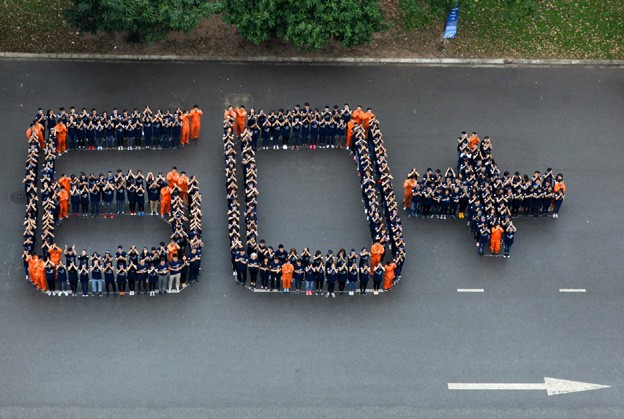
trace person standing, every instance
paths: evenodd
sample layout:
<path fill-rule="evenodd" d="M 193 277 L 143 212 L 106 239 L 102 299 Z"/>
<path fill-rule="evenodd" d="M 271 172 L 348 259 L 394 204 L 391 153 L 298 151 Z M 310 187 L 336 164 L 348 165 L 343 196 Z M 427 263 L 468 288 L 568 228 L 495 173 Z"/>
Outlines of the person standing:
<path fill-rule="evenodd" d="M 236 269 L 236 274 L 237 280 L 240 285 L 246 286 L 247 276 L 247 271 L 248 259 L 245 250 L 241 248 L 237 253 L 235 257 Z"/>
<path fill-rule="evenodd" d="M 128 278 L 128 274 L 129 268 L 130 270 L 132 266 L 134 266 L 131 261 L 128 270 L 127 268 L 123 266 L 119 269 L 117 271 L 117 276 L 116 280 L 117 284 L 117 288 L 120 296 L 123 296 L 125 293 L 126 286 Z M 112 270 L 112 265 L 111 268 Z"/>
<path fill-rule="evenodd" d="M 182 262 L 179 258 L 177 253 L 175 253 L 172 258 L 172 259 L 169 263 L 169 275 L 168 292 L 171 293 L 172 291 L 172 285 L 174 285 L 177 292 L 181 291 L 180 290 L 181 276 L 181 272 L 183 267 Z"/>
<path fill-rule="evenodd" d="M 281 268 L 283 288 L 283 292 L 290 292 L 292 277 L 293 277 L 294 267 L 290 261 L 290 260 L 286 259 Z"/>
<path fill-rule="evenodd" d="M 72 293 L 72 297 L 75 297 L 77 295 L 78 273 L 78 268 L 74 262 L 72 261 L 67 265 L 68 281 L 69 279 L 70 288 Z M 88 283 L 88 277 L 87 279 L 87 285 Z"/>
<path fill-rule="evenodd" d="M 510 222 L 505 231 L 503 235 L 504 258 L 510 258 L 510 250 L 513 244 L 516 230 L 515 226 Z"/>
<path fill-rule="evenodd" d="M 155 296 L 155 291 L 157 283 L 161 281 L 161 276 L 154 266 L 151 262 L 147 271 L 149 291 L 149 295 L 152 297 Z M 161 264 L 165 264 L 165 260 L 161 258 Z M 159 293 L 163 293 L 160 290 Z M 165 279 L 166 281 L 166 274 Z"/>
<path fill-rule="evenodd" d="M 394 283 L 395 273 L 396 264 L 393 262 L 389 262 L 391 263 L 386 264 L 385 269 L 384 281 L 384 285 L 383 287 L 384 291 L 389 291 Z"/>
<path fill-rule="evenodd" d="M 268 257 L 264 257 L 261 262 L 260 265 L 259 270 L 261 281 L 261 287 L 260 289 L 264 290 L 268 289 L 269 276 L 270 277 L 271 276 L 270 267 L 270 263 Z"/>
<path fill-rule="evenodd" d="M 190 116 L 190 139 L 193 140 L 193 139 L 198 140 L 200 135 L 201 121 L 201 117 L 203 114 L 202 110 L 197 106 L 199 105 L 194 105 L 192 109 L 189 114 Z"/>
<path fill-rule="evenodd" d="M 300 292 L 303 283 L 304 277 L 304 268 L 300 258 L 295 261 L 294 268 L 295 292 L 298 293 Z"/>
<path fill-rule="evenodd" d="M 491 229 L 490 240 L 490 250 L 493 255 L 498 255 L 501 245 L 501 241 L 503 233 L 502 227 L 498 223 Z"/>
<path fill-rule="evenodd" d="M 112 288 L 113 295 L 117 294 L 115 283 L 115 274 L 114 269 L 111 263 L 106 263 L 106 266 L 104 268 L 104 278 L 106 293 L 106 297 L 110 296 L 110 289 Z M 118 272 L 125 271 L 125 267 L 126 266 L 122 265 L 118 268 Z M 92 273 L 94 280 L 96 275 Z"/>
<path fill-rule="evenodd" d="M 68 297 L 67 286 L 67 270 L 65 266 L 61 260 L 56 267 L 57 290 L 59 295 L 64 294 Z"/>
<path fill-rule="evenodd" d="M 384 266 L 380 263 L 375 266 L 375 267 L 373 271 L 373 293 L 374 295 L 378 295 L 381 284 L 382 283 L 385 271 Z"/>
<path fill-rule="evenodd" d="M 348 269 L 348 286 L 349 296 L 353 296 L 355 291 L 359 272 L 357 264 L 353 261 Z"/>
<path fill-rule="evenodd" d="M 93 264 L 91 267 L 91 291 L 94 296 L 99 292 L 101 298 L 104 294 L 102 291 L 102 268 L 100 267 L 100 263 L 99 259 L 93 259 Z"/>
<path fill-rule="evenodd" d="M 326 297 L 332 296 L 332 298 L 335 298 L 335 292 L 334 292 L 336 280 L 337 280 L 337 272 L 335 264 L 332 262 L 326 270 L 327 293 Z"/>
<path fill-rule="evenodd" d="M 315 275 L 314 269 L 310 263 L 308 263 L 305 268 L 304 271 L 305 280 L 306 284 L 306 295 L 311 295 L 313 294 Z"/>
<path fill-rule="evenodd" d="M 159 294 L 166 293 L 167 284 L 168 280 L 169 268 L 165 256 L 163 255 L 160 260 L 157 270 L 158 285 L 159 289 Z M 150 286 L 150 292 L 154 291 Z M 148 275 L 149 277 L 149 270 Z"/>
<path fill-rule="evenodd" d="M 359 271 L 360 293 L 362 295 L 366 295 L 366 289 L 370 276 L 370 269 L 368 265 L 369 264 L 365 264 L 360 266 Z"/>
<path fill-rule="evenodd" d="M 86 264 L 84 265 L 81 264 L 79 271 L 79 275 L 83 297 L 88 297 L 89 277 L 89 270 Z"/>
<path fill-rule="evenodd" d="M 56 280 L 55 275 L 55 267 L 51 260 L 48 259 L 45 263 L 44 267 L 46 283 L 47 283 L 47 288 L 46 295 L 55 295 L 55 285 Z"/>
<path fill-rule="evenodd" d="M 251 253 L 251 254 L 248 260 L 248 268 L 250 276 L 250 285 L 252 290 L 255 290 L 256 286 L 257 277 L 259 270 L 259 268 L 258 257 L 256 253 Z"/>

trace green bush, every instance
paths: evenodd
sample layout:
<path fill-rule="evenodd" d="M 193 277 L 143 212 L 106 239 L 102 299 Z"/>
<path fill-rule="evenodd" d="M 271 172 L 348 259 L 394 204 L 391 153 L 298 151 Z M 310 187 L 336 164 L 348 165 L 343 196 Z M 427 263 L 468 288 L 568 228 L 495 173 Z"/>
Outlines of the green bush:
<path fill-rule="evenodd" d="M 373 33 L 383 28 L 383 16 L 377 0 L 327 0 L 323 1 L 313 0 L 223 0 L 221 14 L 225 22 L 236 26 L 240 34 L 247 40 L 255 44 L 274 39 L 282 39 L 292 43 L 299 48 L 317 50 L 328 44 L 329 40 L 335 40 L 346 46 L 351 46 L 369 43 Z"/>
<path fill-rule="evenodd" d="M 201 19 L 218 11 L 220 4 L 201 0 L 74 0 L 74 6 L 65 11 L 65 16 L 69 22 L 81 29 L 95 34 L 99 30 L 107 32 L 126 32 L 131 41 L 146 42 L 159 40 L 165 37 L 168 32 L 175 31 L 182 31 L 186 33 L 195 28 Z"/>

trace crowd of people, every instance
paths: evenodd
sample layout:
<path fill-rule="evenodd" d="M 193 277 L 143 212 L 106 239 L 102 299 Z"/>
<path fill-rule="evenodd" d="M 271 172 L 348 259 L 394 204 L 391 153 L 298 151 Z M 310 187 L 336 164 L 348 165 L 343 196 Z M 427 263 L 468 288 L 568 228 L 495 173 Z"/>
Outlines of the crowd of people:
<path fill-rule="evenodd" d="M 250 108 L 248 112 L 244 105 L 237 107 L 229 106 L 224 113 L 224 134 L 228 135 L 228 130 L 241 137 L 246 128 L 249 132 L 251 148 L 255 151 L 259 149 L 297 149 L 301 147 L 307 147 L 311 149 L 324 148 L 346 148 L 353 149 L 353 131 L 356 126 L 363 126 L 367 132 L 370 124 L 375 118 L 371 108 L 364 111 L 360 105 L 352 110 L 347 102 L 341 110 L 337 104 L 332 107 L 327 105 L 321 110 L 317 108 L 312 108 L 307 101 L 302 108 L 298 103 L 293 109 L 270 110 L 267 114 L 263 109 Z"/>
<path fill-rule="evenodd" d="M 243 105 L 238 108 L 229 107 L 224 113 L 224 151 L 228 213 L 228 230 L 233 274 L 239 284 L 246 286 L 249 273 L 250 288 L 270 291 L 297 292 L 305 290 L 306 295 L 322 294 L 326 282 L 326 296 L 335 297 L 335 286 L 338 282 L 338 292 L 354 295 L 358 281 L 361 294 L 365 295 L 367 286 L 372 276 L 373 292 L 376 296 L 382 286 L 387 292 L 400 278 L 405 255 L 404 239 L 385 149 L 378 122 L 370 108 L 365 112 L 359 107 L 352 113 L 347 103 L 341 111 L 335 105 L 332 112 L 327 105 L 324 112 L 312 111 L 308 103 L 302 108 L 298 106 L 291 110 L 272 112 L 266 117 L 261 109 L 257 115 L 253 107 L 248 114 Z M 344 147 L 351 150 L 357 163 L 363 198 L 373 244 L 370 250 L 363 248 L 358 254 L 353 248 L 348 256 L 344 248 L 335 255 L 330 249 L 324 259 L 321 251 L 317 250 L 313 256 L 307 247 L 299 253 L 294 248 L 289 251 L 281 244 L 275 249 L 258 239 L 257 210 L 257 177 L 256 150 L 268 148 L 287 148 L 292 139 L 292 150 L 306 145 L 313 149 L 318 147 L 343 148 L 341 139 L 345 139 Z M 238 139 L 241 145 L 240 160 L 243 167 L 243 176 L 245 207 L 245 246 L 241 236 L 240 215 L 241 205 L 238 200 L 237 149 Z M 319 119 L 342 128 L 321 135 L 320 129 L 313 134 L 299 130 L 298 124 L 308 124 Z M 259 127 L 267 126 L 267 138 L 258 148 Z M 386 245 L 390 251 L 386 256 Z"/>
<path fill-rule="evenodd" d="M 443 219 L 452 218 L 466 219 L 475 240 L 478 254 L 483 256 L 485 247 L 489 246 L 491 254 L 499 255 L 502 243 L 503 257 L 509 258 L 517 229 L 511 219 L 521 216 L 544 217 L 550 216 L 557 218 L 566 193 L 566 187 L 562 173 L 555 174 L 550 167 L 543 173 L 536 171 L 530 176 L 519 172 L 512 174 L 507 171 L 501 173 L 492 156 L 492 143 L 490 137 L 484 137 L 482 141 L 475 131 L 470 135 L 463 131 L 457 139 L 457 169 L 449 168 L 444 173 L 439 169 L 434 171 L 429 167 L 422 176 L 414 168 L 408 175 L 404 183 L 404 198 L 403 207 L 408 213 L 408 217 L 439 218 Z"/>
<path fill-rule="evenodd" d="M 174 111 L 158 109 L 154 112 L 148 105 L 142 112 L 135 108 L 131 111 L 124 109 L 120 112 L 115 107 L 111 113 L 105 112 L 100 113 L 93 107 L 89 113 L 85 107 L 79 112 L 73 105 L 68 111 L 61 107 L 58 112 L 48 109 L 45 113 L 40 107 L 26 133 L 28 140 L 35 133 L 41 149 L 45 147 L 46 138 L 55 133 L 55 146 L 57 155 L 72 150 L 118 150 L 163 149 L 176 148 L 188 144 L 190 140 L 199 139 L 203 111 L 196 105 L 189 111 L 178 108 Z"/>
<path fill-rule="evenodd" d="M 56 131 L 52 130 L 48 135 L 44 149 L 43 168 L 39 170 L 40 139 L 37 132 L 32 132 L 28 140 L 28 153 L 24 186 L 27 203 L 24 224 L 24 249 L 23 258 L 26 278 L 47 295 L 78 295 L 78 282 L 84 295 L 104 295 L 103 283 L 107 294 L 126 295 L 126 286 L 130 296 L 138 292 L 155 296 L 157 289 L 160 294 L 179 290 L 198 280 L 200 274 L 202 249 L 201 196 L 197 179 L 174 167 L 165 175 L 159 173 L 155 177 L 151 172 L 144 176 L 141 170 L 103 174 L 98 176 L 85 174 L 56 177 L 55 162 L 58 156 Z M 121 245 L 113 256 L 110 251 L 88 255 L 85 249 L 78 255 L 75 246 L 60 248 L 55 241 L 55 227 L 70 216 L 70 205 L 73 216 L 115 218 L 126 214 L 144 216 L 146 197 L 149 202 L 150 215 L 159 215 L 171 225 L 170 242 L 139 251 L 134 245 L 126 252 Z M 37 254 L 37 231 L 40 201 L 43 209 L 41 216 L 41 253 Z"/>

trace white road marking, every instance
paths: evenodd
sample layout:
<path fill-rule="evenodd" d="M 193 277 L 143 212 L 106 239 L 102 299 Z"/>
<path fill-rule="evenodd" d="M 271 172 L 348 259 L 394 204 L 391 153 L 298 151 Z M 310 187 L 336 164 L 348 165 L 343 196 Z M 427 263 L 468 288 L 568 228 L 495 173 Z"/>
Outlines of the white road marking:
<path fill-rule="evenodd" d="M 483 293 L 484 291 L 484 289 L 478 289 L 476 288 L 472 289 L 468 289 L 460 288 L 456 290 L 458 291 L 456 292 L 465 293 Z"/>
<path fill-rule="evenodd" d="M 581 288 L 575 289 L 566 288 L 562 289 L 559 289 L 559 292 L 564 293 L 585 293 L 586 291 L 586 289 L 579 289 Z"/>
<path fill-rule="evenodd" d="M 547 377 L 544 377 L 544 383 L 454 383 L 448 383 L 448 390 L 546 390 L 548 395 L 555 395 L 594 390 L 605 388 L 609 388 L 611 386 L 559 379 Z"/>
<path fill-rule="evenodd" d="M 270 290 L 266 290 L 255 288 L 257 289 L 251 289 L 250 287 L 246 286 L 246 288 L 253 292 L 260 293 L 280 293 L 284 294 L 284 292 L 280 290 L 281 291 L 273 290 L 275 291 Z M 367 294 L 373 294 L 374 290 L 372 289 L 368 289 L 366 290 Z M 285 294 L 297 294 L 293 289 L 292 290 Z M 305 295 L 305 290 L 301 290 L 298 294 L 301 294 L 301 295 Z M 359 287 L 358 289 L 354 291 L 355 295 L 359 295 Z M 344 290 L 344 295 L 348 295 L 348 291 Z M 381 288 L 378 292 L 382 293 L 384 292 Z M 335 294 L 339 295 L 339 291 L 335 291 Z M 327 291 L 323 291 L 323 295 L 324 295 L 328 292 Z M 313 291 L 313 295 L 316 295 L 316 291 Z"/>

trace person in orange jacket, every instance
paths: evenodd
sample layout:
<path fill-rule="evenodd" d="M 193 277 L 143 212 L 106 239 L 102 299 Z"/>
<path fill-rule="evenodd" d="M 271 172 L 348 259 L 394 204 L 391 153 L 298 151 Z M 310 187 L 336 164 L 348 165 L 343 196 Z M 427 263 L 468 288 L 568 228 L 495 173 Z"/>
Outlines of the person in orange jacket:
<path fill-rule="evenodd" d="M 363 113 L 361 118 L 364 126 L 364 130 L 368 132 L 370 124 L 370 122 L 376 117 L 373 113 L 371 108 L 367 108 L 367 111 Z"/>
<path fill-rule="evenodd" d="M 201 117 L 204 113 L 199 109 L 198 105 L 194 105 L 192 110 L 190 112 L 190 139 L 199 139 L 200 133 L 201 121 Z"/>
<path fill-rule="evenodd" d="M 502 235 L 504 231 L 502 227 L 498 223 L 491 229 L 490 242 L 490 249 L 492 254 L 497 255 L 500 251 Z"/>
<path fill-rule="evenodd" d="M 55 125 L 54 129 L 56 134 L 57 144 L 57 153 L 60 154 L 66 151 L 67 128 L 63 121 L 59 119 L 59 122 Z"/>
<path fill-rule="evenodd" d="M 350 119 L 347 124 L 346 139 L 346 148 L 351 149 L 355 148 L 353 143 L 352 145 L 353 134 L 353 130 L 358 127 L 358 123 L 355 119 Z"/>
<path fill-rule="evenodd" d="M 180 196 L 182 200 L 186 203 L 188 202 L 188 197 L 189 179 L 185 171 L 182 171 L 178 178 L 176 183 L 179 188 L 180 188 Z"/>
<path fill-rule="evenodd" d="M 289 292 L 291 285 L 294 269 L 294 267 L 288 258 L 284 264 L 283 264 L 281 269 L 282 275 L 282 279 L 283 291 L 285 292 Z"/>
<path fill-rule="evenodd" d="M 70 193 L 71 187 L 71 183 L 72 181 L 70 177 L 68 177 L 63 173 L 59 179 L 58 182 L 63 189 Z"/>
<path fill-rule="evenodd" d="M 174 166 L 170 172 L 166 175 L 166 180 L 168 184 L 169 187 L 172 188 L 176 185 L 179 177 L 179 174 L 177 170 L 177 167 Z"/>
<path fill-rule="evenodd" d="M 43 259 L 37 259 L 34 270 L 34 282 L 38 289 L 44 292 L 47 291 L 47 286 L 45 278 L 45 263 Z"/>
<path fill-rule="evenodd" d="M 362 110 L 361 106 L 357 106 L 357 108 L 353 111 L 351 115 L 351 119 L 358 123 L 358 125 L 362 125 L 362 119 L 364 115 L 364 111 Z"/>
<path fill-rule="evenodd" d="M 34 132 L 34 125 L 32 122 L 26 132 L 26 136 L 28 140 L 30 140 Z"/>
<path fill-rule="evenodd" d="M 404 182 L 404 193 L 403 210 L 406 210 L 410 208 L 413 194 L 413 188 L 417 185 L 417 181 L 411 173 Z"/>
<path fill-rule="evenodd" d="M 468 141 L 468 145 L 471 150 L 474 150 L 479 145 L 480 141 L 479 137 L 478 137 L 476 132 L 472 132 L 472 134 L 469 138 Z"/>
<path fill-rule="evenodd" d="M 168 245 L 167 244 L 168 261 L 169 261 L 173 260 L 173 255 L 178 255 L 179 249 L 180 251 L 180 246 L 172 239 Z"/>
<path fill-rule="evenodd" d="M 189 113 L 183 110 L 180 114 L 179 118 L 181 122 L 181 144 L 187 144 L 189 143 L 190 135 L 190 130 Z"/>
<path fill-rule="evenodd" d="M 57 266 L 60 261 L 63 254 L 63 251 L 55 244 L 53 244 L 51 248 L 48 250 L 49 256 L 49 260 L 54 264 L 52 265 Z"/>
<path fill-rule="evenodd" d="M 36 270 L 38 262 L 38 258 L 39 259 L 37 255 L 30 255 L 27 257 L 29 281 L 35 285 L 37 285 L 35 281 L 36 275 Z"/>
<path fill-rule="evenodd" d="M 60 189 L 58 193 L 59 209 L 59 213 L 58 215 L 59 219 L 68 218 L 68 209 L 70 196 L 66 189 L 62 187 Z"/>
<path fill-rule="evenodd" d="M 380 263 L 383 255 L 385 251 L 383 246 L 378 242 L 376 242 L 372 245 L 371 250 L 371 269 L 373 269 L 376 265 Z"/>
<path fill-rule="evenodd" d="M 36 122 L 33 126 L 33 132 L 36 133 L 37 137 L 39 141 L 40 148 L 43 149 L 45 148 L 45 140 L 44 129 L 43 125 L 39 122 Z"/>
<path fill-rule="evenodd" d="M 241 137 L 246 127 L 247 119 L 247 112 L 244 105 L 240 105 L 240 107 L 235 110 L 236 114 L 236 124 L 237 128 L 238 136 Z"/>
<path fill-rule="evenodd" d="M 161 217 L 164 217 L 164 214 L 168 214 L 171 213 L 171 198 L 172 200 L 171 193 L 172 189 L 168 186 L 166 186 L 161 189 L 161 208 L 160 206 Z"/>
<path fill-rule="evenodd" d="M 396 264 L 393 262 L 391 262 L 385 265 L 384 284 L 383 288 L 385 292 L 386 291 L 390 290 L 393 284 L 393 281 L 395 277 L 395 272 Z"/>

